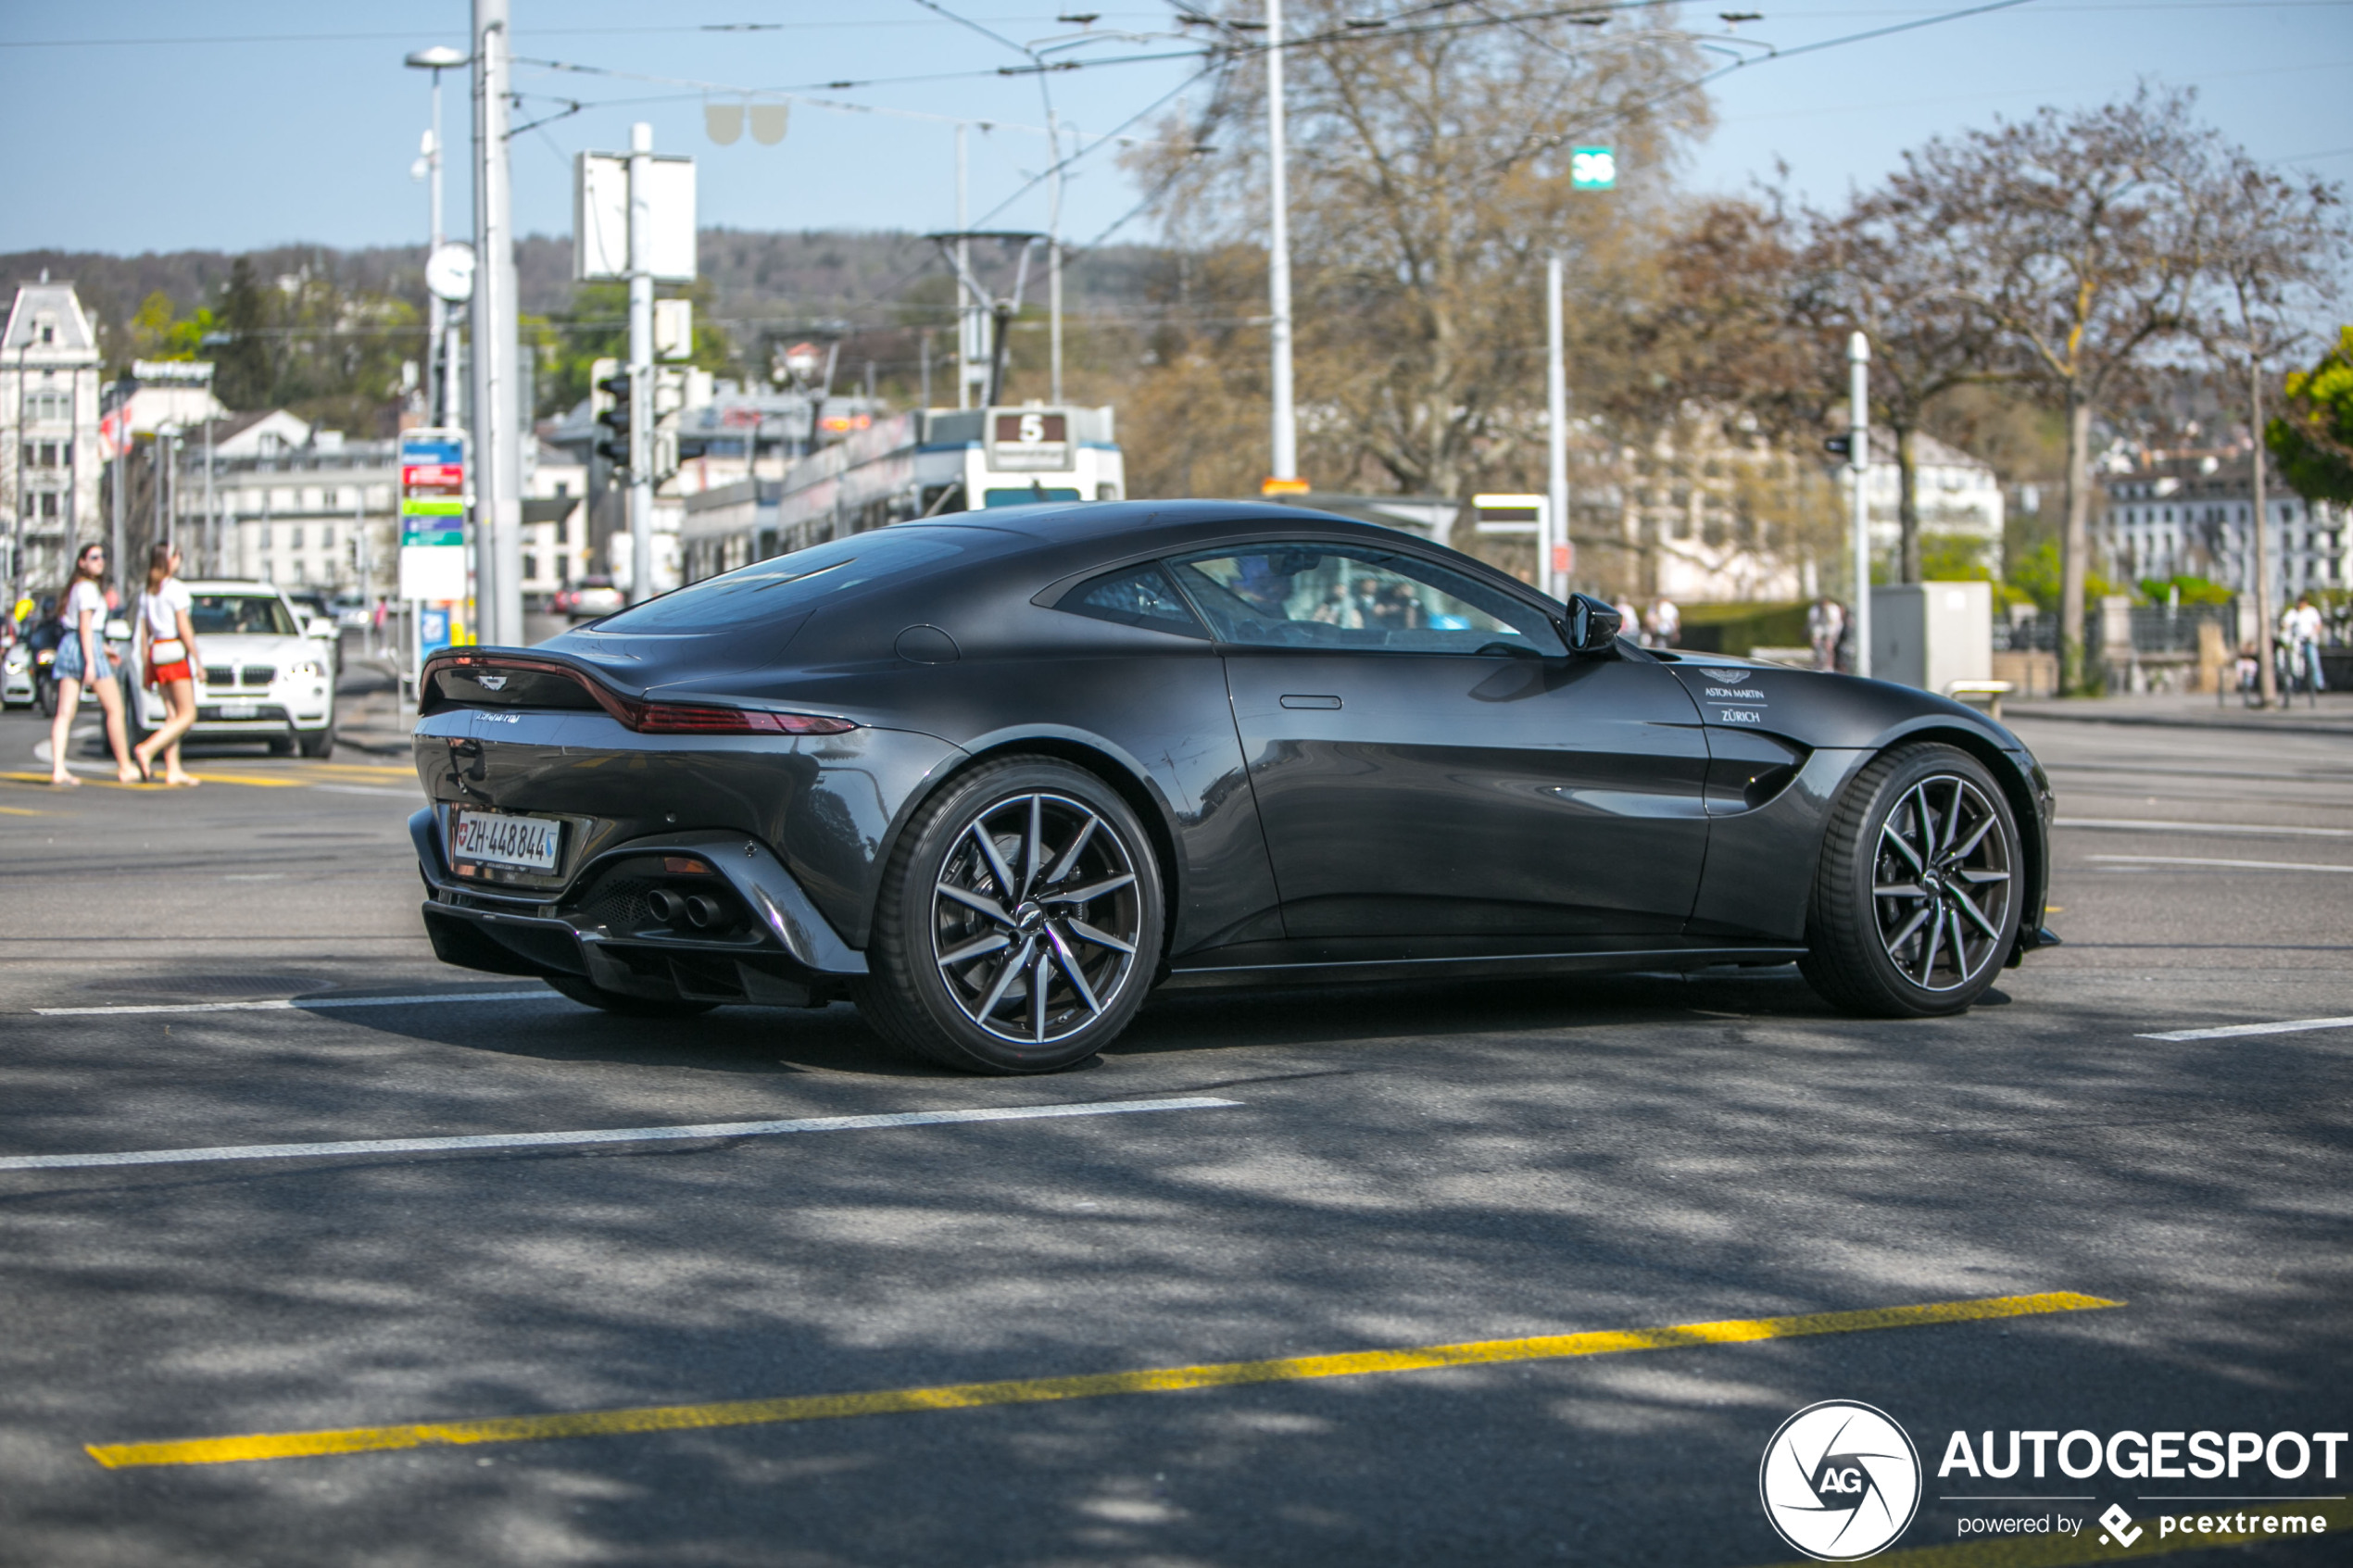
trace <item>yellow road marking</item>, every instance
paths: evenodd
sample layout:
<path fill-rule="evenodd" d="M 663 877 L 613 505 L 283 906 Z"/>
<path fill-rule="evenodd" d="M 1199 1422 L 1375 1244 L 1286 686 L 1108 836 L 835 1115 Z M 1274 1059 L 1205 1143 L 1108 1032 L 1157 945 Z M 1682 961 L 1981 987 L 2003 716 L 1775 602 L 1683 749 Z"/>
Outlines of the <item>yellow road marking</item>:
<path fill-rule="evenodd" d="M 49 775 L 28 771 L 0 771 L 0 779 L 49 787 L 52 782 Z M 135 783 L 126 784 L 120 781 L 88 777 L 82 780 L 84 786 L 92 787 L 140 789 L 146 786 Z"/>
<path fill-rule="evenodd" d="M 189 776 L 202 783 L 221 783 L 260 787 L 303 787 L 306 781 L 294 777 L 280 775 L 260 775 L 242 773 L 225 773 L 208 771 L 201 773 L 191 771 Z"/>
<path fill-rule="evenodd" d="M 1258 1361 L 837 1394 L 113 1445 L 89 1445 L 85 1450 L 107 1468 L 220 1463 L 404 1449 L 698 1429 L 1038 1402 L 1543 1360 L 1956 1323 L 2119 1307 L 2122 1303 L 2069 1291 L 1887 1308 Z"/>
<path fill-rule="evenodd" d="M 19 816 L 40 816 L 47 813 L 29 809 L 7 807 L 0 807 L 0 814 L 4 814 Z"/>
<path fill-rule="evenodd" d="M 2310 1534 L 2284 1536 L 2261 1530 L 2264 1516 L 2322 1516 L 2331 1533 L 2353 1527 L 2353 1503 L 2332 1501 L 2266 1506 L 2177 1504 L 2165 1512 L 2177 1518 L 2183 1512 L 2218 1517 L 2226 1507 L 2233 1521 L 2242 1514 L 2257 1525 L 2252 1531 L 2160 1534 L 2156 1513 L 2143 1514 L 2135 1520 L 2144 1531 L 2131 1549 L 2102 1543 L 2099 1524 L 2088 1517 L 2083 1531 L 2072 1537 L 2041 1535 L 1991 1538 L 1890 1551 L 1871 1560 L 1875 1568 L 2070 1568 L 2077 1564 L 2115 1562 L 2261 1542 L 2310 1540 Z M 1816 1568 L 1812 1562 L 1781 1564 L 1778 1568 Z"/>
<path fill-rule="evenodd" d="M 302 763 L 303 771 L 336 774 L 355 774 L 412 778 L 416 773 L 413 766 L 371 765 L 320 762 Z"/>

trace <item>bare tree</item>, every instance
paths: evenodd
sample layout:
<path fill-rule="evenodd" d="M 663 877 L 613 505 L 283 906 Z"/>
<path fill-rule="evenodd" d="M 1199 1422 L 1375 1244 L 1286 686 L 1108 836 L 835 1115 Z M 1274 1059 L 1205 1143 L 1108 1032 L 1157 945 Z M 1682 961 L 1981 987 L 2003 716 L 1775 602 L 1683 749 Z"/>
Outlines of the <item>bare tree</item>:
<path fill-rule="evenodd" d="M 1707 116 L 1705 97 L 1677 91 L 1702 73 L 1696 52 L 1663 6 L 1575 19 L 1557 11 L 1526 17 L 1429 9 L 1379 30 L 1347 26 L 1354 8 L 1334 0 L 1292 5 L 1287 84 L 1302 436 L 1312 469 L 1342 481 L 1369 470 L 1405 490 L 1462 496 L 1529 439 L 1520 412 L 1541 402 L 1542 262 L 1554 251 L 1568 254 L 1579 294 L 1572 318 L 1599 330 L 1640 278 L 1634 237 L 1667 200 L 1666 171 Z M 1265 224 L 1263 73 L 1246 48 L 1205 120 L 1176 129 L 1142 171 L 1149 185 L 1168 190 L 1171 236 L 1207 250 L 1220 242 L 1257 243 Z M 1570 148 L 1580 140 L 1612 141 L 1624 169 L 1620 189 L 1604 197 L 1571 192 Z"/>
<path fill-rule="evenodd" d="M 1937 223 L 1937 207 L 1924 185 L 1900 180 L 1885 189 L 1857 198 L 1842 217 L 1808 214 L 1809 237 L 1792 305 L 1797 321 L 1817 342 L 1822 381 L 1833 386 L 1843 373 L 1847 333 L 1859 329 L 1873 344 L 1870 384 L 1874 419 L 1891 433 L 1897 466 L 1899 544 L 1892 575 L 1901 583 L 1919 582 L 1922 572 L 1916 438 L 1935 402 L 1962 386 L 2002 379 L 1991 318 L 1965 297 L 1951 235 Z"/>
<path fill-rule="evenodd" d="M 2353 246 L 2341 215 L 2342 194 L 2335 185 L 2317 178 L 2296 181 L 2272 173 L 2233 147 L 2197 169 L 2188 183 L 2197 201 L 2206 256 L 2205 277 L 2195 330 L 2212 358 L 2246 388 L 2251 446 L 2253 519 L 2251 542 L 2261 701 L 2268 706 L 2277 697 L 2274 665 L 2264 389 L 2271 366 L 2307 342 L 2309 323 L 2335 295 L 2338 271 Z"/>
<path fill-rule="evenodd" d="M 2212 138 L 2191 119 L 2191 95 L 2143 90 L 2130 101 L 2071 114 L 2047 107 L 2030 119 L 1933 142 L 1906 157 L 1890 192 L 1943 240 L 1957 295 L 1977 307 L 2005 343 L 2019 372 L 2045 387 L 2064 408 L 2067 428 L 2059 628 L 2062 688 L 2081 691 L 2087 678 L 2083 621 L 2092 490 L 2089 460 L 2094 412 L 2142 367 L 2153 346 L 2185 329 L 2202 264 L 2201 215 L 2182 188 L 2182 171 L 2196 166 Z"/>

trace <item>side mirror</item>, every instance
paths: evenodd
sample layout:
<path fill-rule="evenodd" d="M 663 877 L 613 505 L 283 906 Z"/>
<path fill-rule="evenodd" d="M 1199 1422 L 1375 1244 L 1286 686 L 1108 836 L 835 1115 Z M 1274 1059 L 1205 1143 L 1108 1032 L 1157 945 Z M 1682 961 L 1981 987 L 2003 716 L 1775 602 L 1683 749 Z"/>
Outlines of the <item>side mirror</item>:
<path fill-rule="evenodd" d="M 306 636 L 316 639 L 333 639 L 339 634 L 334 621 L 325 618 L 313 618 L 308 622 Z"/>
<path fill-rule="evenodd" d="M 133 635 L 130 622 L 120 617 L 108 619 L 104 627 L 103 635 L 106 640 L 116 642 L 130 642 Z"/>
<path fill-rule="evenodd" d="M 1609 647 L 1620 631 L 1621 618 L 1617 610 L 1605 603 L 1583 595 L 1573 595 L 1568 603 L 1569 616 L 1565 627 L 1571 650 L 1579 653 L 1596 652 Z"/>

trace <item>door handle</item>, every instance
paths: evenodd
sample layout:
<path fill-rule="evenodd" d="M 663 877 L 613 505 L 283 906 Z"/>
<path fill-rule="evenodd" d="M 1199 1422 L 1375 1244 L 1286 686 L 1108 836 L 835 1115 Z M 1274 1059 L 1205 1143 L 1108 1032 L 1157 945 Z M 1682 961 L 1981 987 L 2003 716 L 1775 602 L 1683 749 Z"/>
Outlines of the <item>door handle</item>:
<path fill-rule="evenodd" d="M 1278 699 L 1280 707 L 1289 709 L 1339 709 L 1342 708 L 1341 698 L 1334 695 L 1283 694 Z"/>

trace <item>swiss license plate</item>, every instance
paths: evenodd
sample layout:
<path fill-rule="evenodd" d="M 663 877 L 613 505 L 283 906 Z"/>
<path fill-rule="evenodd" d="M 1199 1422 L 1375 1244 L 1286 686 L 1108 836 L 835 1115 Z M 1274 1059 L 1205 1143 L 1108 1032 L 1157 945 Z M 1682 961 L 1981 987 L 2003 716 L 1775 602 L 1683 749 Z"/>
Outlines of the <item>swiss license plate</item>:
<path fill-rule="evenodd" d="M 222 704 L 219 709 L 221 720 L 250 720 L 258 717 L 258 705 L 245 703 Z"/>
<path fill-rule="evenodd" d="M 460 809 L 456 814 L 452 848 L 454 859 L 541 871 L 552 871 L 557 867 L 562 825 L 560 821 L 526 816 Z"/>

